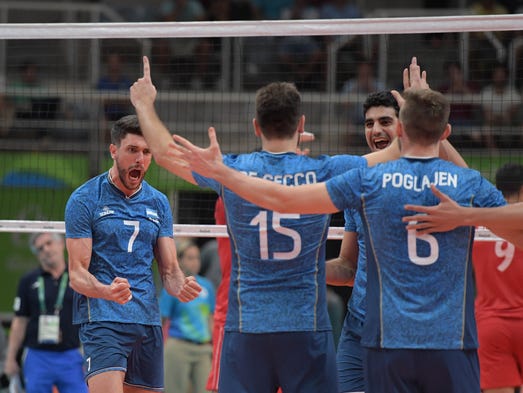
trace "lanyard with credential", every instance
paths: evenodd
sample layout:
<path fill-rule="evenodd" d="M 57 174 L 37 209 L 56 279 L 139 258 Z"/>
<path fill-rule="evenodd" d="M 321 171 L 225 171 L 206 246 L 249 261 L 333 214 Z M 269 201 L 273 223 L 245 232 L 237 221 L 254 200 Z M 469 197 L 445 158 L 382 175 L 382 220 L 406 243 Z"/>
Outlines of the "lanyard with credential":
<path fill-rule="evenodd" d="M 68 277 L 68 273 L 64 272 L 61 279 L 60 284 L 58 295 L 55 304 L 54 315 L 59 315 L 59 313 L 62 308 L 63 301 L 67 285 Z M 47 310 L 45 302 L 45 295 L 44 280 L 41 275 L 38 279 L 39 286 L 38 287 L 38 297 L 40 305 L 40 311 L 43 315 L 47 314 Z"/>

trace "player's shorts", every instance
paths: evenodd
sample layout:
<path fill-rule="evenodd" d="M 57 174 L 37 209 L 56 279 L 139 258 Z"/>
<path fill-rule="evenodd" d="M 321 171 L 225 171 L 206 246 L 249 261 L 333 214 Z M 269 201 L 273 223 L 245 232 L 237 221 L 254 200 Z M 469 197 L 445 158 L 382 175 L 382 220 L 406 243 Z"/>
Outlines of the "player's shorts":
<path fill-rule="evenodd" d="M 480 393 L 479 378 L 479 362 L 476 350 L 433 350 L 411 349 L 380 349 L 364 348 L 364 358 L 365 376 L 367 383 L 367 390 L 374 393 L 398 393 L 421 392 L 428 393 Z"/>
<path fill-rule="evenodd" d="M 506 387 L 514 387 L 523 385 L 523 319 L 519 318 L 478 318 L 477 323 L 479 346 L 480 373 L 482 389 L 492 389 Z"/>
<path fill-rule="evenodd" d="M 223 339 L 224 335 L 224 323 L 216 323 L 216 320 L 213 326 L 212 337 L 212 349 L 211 370 L 207 381 L 206 388 L 209 391 L 218 391 L 218 386 L 220 367 L 220 360 L 221 356 Z"/>
<path fill-rule="evenodd" d="M 339 340 L 337 354 L 337 366 L 339 382 L 339 391 L 342 393 L 360 393 L 365 391 L 365 387 L 363 363 L 363 349 L 360 342 L 361 338 L 360 332 L 363 330 L 363 322 L 348 313 L 345 319 L 341 335 Z"/>
<path fill-rule="evenodd" d="M 254 334 L 231 332 L 226 331 L 224 335 L 219 382 L 219 392 L 250 393 L 258 393 L 276 392 L 280 385 L 284 393 L 336 393 L 338 384 L 335 360 L 335 352 L 333 336 L 331 331 L 319 332 L 286 332 Z"/>
<path fill-rule="evenodd" d="M 84 380 L 84 376 L 82 368 L 82 356 L 79 349 L 73 349 L 62 351 L 53 351 L 28 348 L 25 353 L 23 361 L 23 369 L 26 391 L 28 393 L 44 393 L 51 392 L 54 386 L 58 387 L 61 393 L 88 393 L 87 386 Z"/>
<path fill-rule="evenodd" d="M 155 391 L 163 391 L 164 384 L 163 363 L 163 345 L 162 330 L 160 326 L 156 326 L 111 322 L 92 322 L 81 325 L 79 335 L 84 351 L 84 365 L 86 372 L 86 380 L 100 373 L 111 371 L 121 371 L 125 373 L 124 383 L 132 386 L 141 387 Z"/>

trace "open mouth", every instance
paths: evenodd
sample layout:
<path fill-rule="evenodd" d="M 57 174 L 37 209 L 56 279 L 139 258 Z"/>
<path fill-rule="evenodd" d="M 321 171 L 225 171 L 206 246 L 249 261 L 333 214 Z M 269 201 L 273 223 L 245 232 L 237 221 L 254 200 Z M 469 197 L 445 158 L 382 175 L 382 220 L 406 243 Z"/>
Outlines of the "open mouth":
<path fill-rule="evenodd" d="M 391 141 L 387 138 L 375 138 L 373 141 L 374 144 L 377 149 L 381 150 L 389 146 L 390 142 Z"/>
<path fill-rule="evenodd" d="M 137 169 L 133 169 L 129 171 L 129 177 L 133 180 L 139 180 L 141 178 L 142 172 L 141 170 Z"/>

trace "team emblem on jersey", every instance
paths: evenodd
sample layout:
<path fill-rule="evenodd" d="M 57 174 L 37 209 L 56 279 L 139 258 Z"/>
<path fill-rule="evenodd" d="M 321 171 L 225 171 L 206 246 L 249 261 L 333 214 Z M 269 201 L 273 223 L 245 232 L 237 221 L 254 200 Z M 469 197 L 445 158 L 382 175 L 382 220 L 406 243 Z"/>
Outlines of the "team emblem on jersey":
<path fill-rule="evenodd" d="M 149 220 L 154 221 L 152 222 L 158 223 L 159 221 L 159 217 L 157 211 L 147 208 L 146 209 L 146 214 Z"/>

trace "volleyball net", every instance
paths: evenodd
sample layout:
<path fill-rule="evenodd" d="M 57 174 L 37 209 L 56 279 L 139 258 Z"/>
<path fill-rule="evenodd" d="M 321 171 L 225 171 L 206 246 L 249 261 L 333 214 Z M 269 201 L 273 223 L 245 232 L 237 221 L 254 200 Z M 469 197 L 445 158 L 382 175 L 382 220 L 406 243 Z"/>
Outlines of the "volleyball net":
<path fill-rule="evenodd" d="M 27 232 L 49 231 L 62 232 L 65 203 L 73 190 L 90 178 L 108 169 L 112 162 L 108 153 L 109 131 L 113 122 L 122 115 L 133 113 L 129 98 L 129 85 L 142 75 L 142 56 L 147 55 L 151 62 L 152 79 L 158 90 L 156 109 L 168 128 L 200 145 L 207 145 L 207 127 L 216 127 L 222 151 L 242 153 L 256 150 L 260 145 L 252 129 L 255 91 L 265 84 L 276 80 L 294 82 L 301 91 L 307 131 L 315 133 L 315 140 L 303 147 L 310 148 L 312 156 L 323 154 L 365 154 L 368 150 L 364 136 L 362 103 L 370 92 L 387 89 L 402 89 L 402 72 L 414 55 L 427 74 L 430 86 L 447 94 L 451 101 L 452 142 L 460 151 L 470 166 L 492 180 L 497 169 L 506 162 L 523 162 L 522 141 L 523 114 L 521 100 L 523 37 L 519 31 L 523 23 L 523 15 L 479 16 L 458 16 L 269 21 L 194 22 L 176 23 L 82 23 L 48 23 L 0 23 L 0 203 L 0 274 L 25 271 L 34 264 L 27 247 Z M 194 187 L 152 163 L 146 181 L 165 193 L 170 198 L 177 236 L 206 237 L 226 236 L 225 228 L 212 225 L 216 194 Z M 334 215 L 329 239 L 341 239 L 343 215 Z M 495 96 L 489 86 L 503 84 L 503 94 Z"/>

